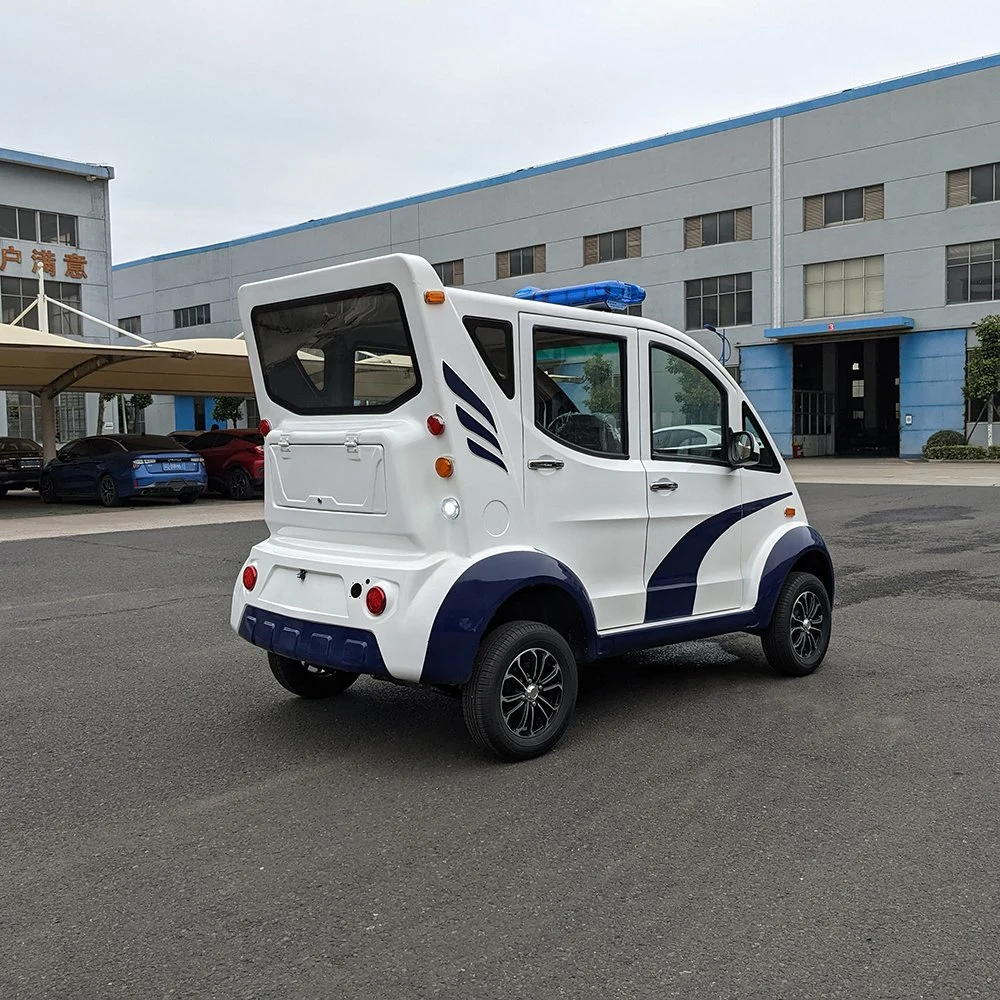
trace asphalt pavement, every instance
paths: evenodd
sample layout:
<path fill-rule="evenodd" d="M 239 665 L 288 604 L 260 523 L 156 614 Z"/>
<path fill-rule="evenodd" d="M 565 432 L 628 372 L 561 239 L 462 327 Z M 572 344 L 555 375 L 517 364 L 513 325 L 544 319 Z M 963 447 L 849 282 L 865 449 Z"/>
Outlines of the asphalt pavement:
<path fill-rule="evenodd" d="M 574 720 L 562 743 L 547 757 L 520 765 L 500 765 L 476 751 L 465 734 L 459 704 L 441 695 L 362 680 L 340 699 L 310 703 L 289 697 L 270 677 L 263 655 L 228 631 L 229 591 L 249 546 L 266 533 L 260 521 L 2 542 L 0 733 L 0 998 L 12 998 L 469 998 L 995 998 L 1000 994 L 999 647 L 1000 495 L 994 488 L 803 486 L 810 517 L 828 539 L 839 573 L 834 639 L 826 664 L 810 679 L 772 677 L 752 636 L 688 644 L 588 669 Z"/>

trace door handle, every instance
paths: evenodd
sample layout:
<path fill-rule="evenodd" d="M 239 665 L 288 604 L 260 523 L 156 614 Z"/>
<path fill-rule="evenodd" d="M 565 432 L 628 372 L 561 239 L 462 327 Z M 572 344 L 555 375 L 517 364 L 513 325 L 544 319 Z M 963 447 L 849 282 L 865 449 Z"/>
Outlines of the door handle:
<path fill-rule="evenodd" d="M 652 483 L 649 488 L 653 492 L 672 492 L 677 490 L 679 484 L 669 479 L 665 478 Z"/>
<path fill-rule="evenodd" d="M 564 468 L 564 461 L 556 459 L 534 459 L 527 462 L 528 468 L 532 470 L 557 470 Z"/>

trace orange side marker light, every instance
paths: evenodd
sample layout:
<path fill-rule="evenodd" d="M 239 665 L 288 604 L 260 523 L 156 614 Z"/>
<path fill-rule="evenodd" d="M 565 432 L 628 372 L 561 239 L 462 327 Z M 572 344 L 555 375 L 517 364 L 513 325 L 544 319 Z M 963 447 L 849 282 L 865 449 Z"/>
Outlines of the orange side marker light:
<path fill-rule="evenodd" d="M 428 304 L 443 304 L 445 301 L 445 294 L 443 290 L 428 290 L 424 292 L 424 301 Z"/>
<path fill-rule="evenodd" d="M 452 458 L 445 456 L 439 456 L 435 462 L 435 471 L 440 478 L 446 479 L 452 476 L 454 469 L 454 464 Z"/>
<path fill-rule="evenodd" d="M 796 513 L 796 508 L 792 507 L 786 507 L 784 510 L 784 515 L 787 517 L 794 517 Z"/>

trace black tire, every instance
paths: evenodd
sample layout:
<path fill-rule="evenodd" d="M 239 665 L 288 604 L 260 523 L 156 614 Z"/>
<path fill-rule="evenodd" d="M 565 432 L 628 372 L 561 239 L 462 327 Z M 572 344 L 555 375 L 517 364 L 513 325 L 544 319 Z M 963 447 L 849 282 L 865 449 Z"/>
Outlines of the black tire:
<path fill-rule="evenodd" d="M 196 492 L 191 492 L 187 493 L 182 493 L 177 496 L 178 502 L 182 504 L 190 504 L 195 502 L 198 498 L 199 494 Z"/>
<path fill-rule="evenodd" d="M 269 651 L 268 658 L 270 668 L 275 678 L 282 687 L 294 694 L 307 699 L 320 699 L 340 694 L 354 683 L 360 674 L 346 671 L 322 669 Z"/>
<path fill-rule="evenodd" d="M 832 608 L 825 585 L 814 575 L 803 572 L 792 572 L 787 577 L 777 599 L 770 623 L 761 636 L 764 653 L 771 667 L 780 674 L 788 676 L 805 676 L 815 671 L 823 661 L 829 645 L 832 626 Z"/>
<path fill-rule="evenodd" d="M 42 501 L 47 504 L 58 503 L 61 499 L 57 494 L 54 481 L 49 473 L 45 473 L 40 478 L 38 488 L 39 495 Z"/>
<path fill-rule="evenodd" d="M 101 476 L 98 486 L 98 499 L 102 506 L 107 507 L 116 507 L 121 506 L 122 500 L 114 480 L 110 474 L 105 473 Z"/>
<path fill-rule="evenodd" d="M 518 621 L 498 626 L 482 640 L 471 677 L 462 692 L 463 713 L 469 733 L 478 745 L 504 760 L 519 761 L 539 756 L 551 750 L 562 736 L 571 718 L 577 697 L 578 679 L 576 659 L 565 639 L 551 627 L 536 622 Z"/>
<path fill-rule="evenodd" d="M 245 470 L 238 466 L 233 466 L 226 475 L 225 484 L 225 492 L 230 499 L 239 501 L 252 499 L 253 493 L 253 484 Z"/>
<path fill-rule="evenodd" d="M 3 496 L 7 494 L 9 488 L 6 486 L 0 486 L 0 496 Z"/>

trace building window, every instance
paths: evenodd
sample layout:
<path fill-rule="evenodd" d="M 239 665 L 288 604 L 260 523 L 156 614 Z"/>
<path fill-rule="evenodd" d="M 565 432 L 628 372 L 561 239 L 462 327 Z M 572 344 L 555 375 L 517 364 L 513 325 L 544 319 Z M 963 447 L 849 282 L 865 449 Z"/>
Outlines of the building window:
<path fill-rule="evenodd" d="M 121 318 L 119 318 L 117 324 L 119 328 L 134 335 L 141 335 L 142 331 L 141 316 L 138 315 Z"/>
<path fill-rule="evenodd" d="M 689 249 L 752 239 L 752 209 L 748 207 L 686 218 L 684 225 L 684 248 Z"/>
<path fill-rule="evenodd" d="M 464 259 L 456 260 L 432 264 L 435 271 L 443 284 L 447 286 L 460 286 L 464 284 Z"/>
<path fill-rule="evenodd" d="M 841 316 L 879 312 L 883 310 L 884 288 L 884 265 L 882 256 L 869 257 L 805 265 L 804 270 L 805 318 Z"/>
<path fill-rule="evenodd" d="M 77 232 L 77 217 L 70 215 L 40 211 L 18 207 L 0 206 L 0 239 L 17 239 L 31 242 L 56 243 L 74 247 L 78 245 Z"/>
<path fill-rule="evenodd" d="M 583 264 L 587 265 L 631 258 L 641 257 L 641 226 L 586 236 L 583 241 Z"/>
<path fill-rule="evenodd" d="M 544 244 L 499 252 L 496 256 L 496 269 L 497 279 L 527 275 L 544 272 L 546 267 L 546 248 Z"/>
<path fill-rule="evenodd" d="M 12 323 L 29 305 L 37 300 L 38 284 L 35 278 L 5 277 L 0 278 L 0 322 Z M 67 336 L 79 336 L 81 331 L 81 317 L 61 309 L 53 303 L 48 303 L 48 326 L 51 333 Z M 48 280 L 45 285 L 47 296 L 76 309 L 81 309 L 81 293 L 79 284 Z M 36 307 L 22 318 L 19 325 L 32 329 L 40 329 Z"/>
<path fill-rule="evenodd" d="M 806 231 L 864 221 L 876 221 L 884 218 L 884 188 L 882 184 L 865 187 L 860 187 L 807 197 L 803 201 L 803 226 Z"/>
<path fill-rule="evenodd" d="M 686 330 L 701 330 L 707 325 L 727 327 L 752 324 L 752 274 L 747 272 L 708 278 L 685 281 L 686 305 Z"/>
<path fill-rule="evenodd" d="M 174 328 L 176 329 L 211 324 L 211 311 L 209 303 L 174 310 Z"/>
<path fill-rule="evenodd" d="M 947 177 L 947 207 L 952 208 L 977 203 L 1000 200 L 1000 163 L 994 163 L 948 172 Z"/>
<path fill-rule="evenodd" d="M 1000 300 L 1000 239 L 975 243 L 954 245 L 947 248 L 947 304 L 982 301 Z"/>

